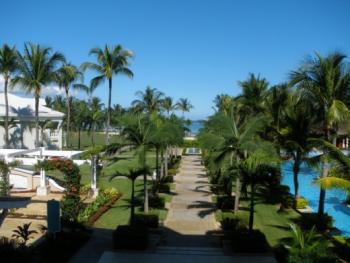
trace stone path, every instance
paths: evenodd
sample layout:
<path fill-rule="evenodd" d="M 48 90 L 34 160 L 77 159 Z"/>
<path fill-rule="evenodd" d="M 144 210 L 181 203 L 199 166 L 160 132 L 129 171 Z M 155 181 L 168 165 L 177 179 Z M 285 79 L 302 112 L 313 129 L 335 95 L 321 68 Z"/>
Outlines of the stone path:
<path fill-rule="evenodd" d="M 189 247 L 187 246 L 195 247 L 199 246 L 204 247 L 220 247 L 219 239 L 216 235 L 218 227 L 214 215 L 215 207 L 211 200 L 211 194 L 208 181 L 205 170 L 201 162 L 200 156 L 183 156 L 179 173 L 175 177 L 176 186 L 175 190 L 176 194 L 172 200 L 167 218 L 164 224 L 166 235 L 166 246 Z"/>

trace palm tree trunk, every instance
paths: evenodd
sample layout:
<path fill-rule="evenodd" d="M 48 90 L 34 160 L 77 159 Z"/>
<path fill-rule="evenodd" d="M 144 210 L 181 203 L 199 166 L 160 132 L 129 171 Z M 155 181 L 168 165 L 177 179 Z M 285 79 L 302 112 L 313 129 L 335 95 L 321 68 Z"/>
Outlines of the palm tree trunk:
<path fill-rule="evenodd" d="M 160 180 L 159 167 L 159 147 L 156 147 L 156 180 L 158 184 Z"/>
<path fill-rule="evenodd" d="M 40 93 L 39 95 L 40 87 L 37 87 L 36 93 L 35 96 L 35 146 L 36 148 L 39 147 L 39 101 Z"/>
<path fill-rule="evenodd" d="M 109 135 L 110 119 L 110 114 L 111 104 L 112 82 L 112 78 L 109 78 L 109 95 L 108 100 L 107 117 L 106 134 L 105 132 L 106 139 L 105 137 L 106 145 L 110 144 L 109 143 Z"/>
<path fill-rule="evenodd" d="M 69 147 L 69 138 L 70 128 L 69 130 L 70 126 L 70 106 L 69 95 L 69 91 L 67 87 L 65 89 L 66 93 L 66 97 L 67 113 L 67 119 L 66 136 L 66 143 L 68 149 Z"/>
<path fill-rule="evenodd" d="M 134 194 L 134 186 L 135 180 L 132 180 L 132 184 L 131 199 L 131 208 L 130 223 L 132 224 L 134 221 L 135 210 L 134 199 L 135 199 Z"/>
<path fill-rule="evenodd" d="M 4 89 L 5 101 L 5 118 L 4 122 L 5 136 L 5 148 L 9 148 L 9 127 L 8 122 L 9 114 L 8 97 L 8 84 L 9 78 L 7 77 L 5 77 Z"/>
<path fill-rule="evenodd" d="M 147 178 L 147 174 L 144 174 L 143 178 L 144 182 L 144 213 L 148 214 L 149 210 L 148 191 Z M 143 148 L 143 155 L 142 157 L 143 167 L 146 167 L 146 149 L 144 145 Z"/>
<path fill-rule="evenodd" d="M 161 150 L 161 159 L 160 164 L 161 162 L 160 169 L 160 178 L 163 178 L 164 174 L 164 153 L 162 148 Z"/>
<path fill-rule="evenodd" d="M 80 151 L 81 145 L 81 130 L 79 127 L 78 132 L 78 148 Z"/>
<path fill-rule="evenodd" d="M 234 212 L 237 212 L 239 209 L 239 203 L 241 188 L 239 175 L 238 177 L 237 175 L 236 180 L 235 195 Z M 233 154 L 231 157 L 231 167 L 233 163 Z M 239 156 L 237 156 L 237 163 L 239 163 L 240 159 L 239 160 Z"/>
<path fill-rule="evenodd" d="M 168 175 L 168 149 L 166 146 L 165 150 L 165 154 L 164 157 L 165 155 L 164 162 L 165 177 L 169 176 Z"/>
<path fill-rule="evenodd" d="M 298 176 L 300 168 L 300 155 L 298 152 L 294 161 L 293 168 L 293 173 L 294 187 L 295 197 L 296 199 L 299 198 L 299 187 Z"/>
<path fill-rule="evenodd" d="M 254 205 L 255 191 L 255 187 L 253 183 L 251 186 L 251 195 L 250 206 L 249 223 L 249 232 L 252 232 L 253 228 L 254 218 Z"/>

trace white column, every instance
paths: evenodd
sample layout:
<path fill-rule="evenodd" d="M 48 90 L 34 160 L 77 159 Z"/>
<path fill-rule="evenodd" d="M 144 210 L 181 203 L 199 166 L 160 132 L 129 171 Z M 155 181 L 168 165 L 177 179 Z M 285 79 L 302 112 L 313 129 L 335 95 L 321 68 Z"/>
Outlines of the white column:
<path fill-rule="evenodd" d="M 346 143 L 345 147 L 348 148 L 349 148 L 349 139 L 350 138 L 346 137 Z"/>
<path fill-rule="evenodd" d="M 46 173 L 44 169 L 41 169 L 40 172 L 40 187 L 44 188 L 45 186 L 46 188 Z"/>
<path fill-rule="evenodd" d="M 345 139 L 342 139 L 342 147 L 344 150 L 345 146 Z"/>
<path fill-rule="evenodd" d="M 91 177 L 91 190 L 92 196 L 93 198 L 97 197 L 98 193 L 97 184 L 97 156 L 92 156 L 91 161 L 92 172 Z"/>

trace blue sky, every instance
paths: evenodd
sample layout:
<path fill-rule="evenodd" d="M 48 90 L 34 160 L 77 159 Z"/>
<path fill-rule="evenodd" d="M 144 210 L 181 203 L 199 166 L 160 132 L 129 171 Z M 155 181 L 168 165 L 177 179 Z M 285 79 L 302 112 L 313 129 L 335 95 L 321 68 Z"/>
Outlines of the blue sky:
<path fill-rule="evenodd" d="M 217 94 L 224 93 L 235 95 L 241 92 L 236 82 L 246 79 L 249 72 L 260 74 L 274 84 L 287 80 L 290 70 L 295 69 L 304 57 L 316 51 L 325 54 L 334 50 L 341 50 L 350 56 L 350 17 L 348 13 L 350 9 L 350 1 L 344 0 L 240 0 L 156 0 L 110 1 L 104 0 L 94 1 L 62 0 L 58 1 L 18 0 L 2 2 L 2 25 L 0 29 L 0 43 L 14 44 L 22 51 L 24 42 L 28 41 L 49 46 L 65 54 L 71 62 L 78 65 L 93 58 L 88 56 L 89 50 L 93 47 L 109 44 L 121 44 L 135 53 L 135 57 L 130 63 L 136 77 L 131 80 L 121 76 L 114 79 L 112 102 L 127 106 L 135 97 L 136 90 L 142 90 L 148 85 L 158 89 L 175 98 L 188 97 L 196 108 L 187 117 L 194 119 L 203 118 L 213 112 L 211 108 L 213 99 Z M 107 102 L 107 86 L 100 86 L 95 94 Z M 86 82 L 92 77 L 93 73 L 87 73 Z"/>

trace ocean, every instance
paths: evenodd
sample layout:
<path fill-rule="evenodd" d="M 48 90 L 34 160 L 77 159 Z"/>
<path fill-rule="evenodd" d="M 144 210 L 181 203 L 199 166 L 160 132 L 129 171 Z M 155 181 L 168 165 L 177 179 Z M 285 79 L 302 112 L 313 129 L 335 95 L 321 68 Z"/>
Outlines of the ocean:
<path fill-rule="evenodd" d="M 195 120 L 197 121 L 192 121 L 190 125 L 187 126 L 187 128 L 189 128 L 191 135 L 196 135 L 200 132 L 199 131 L 203 126 L 203 121 L 201 120 Z"/>

